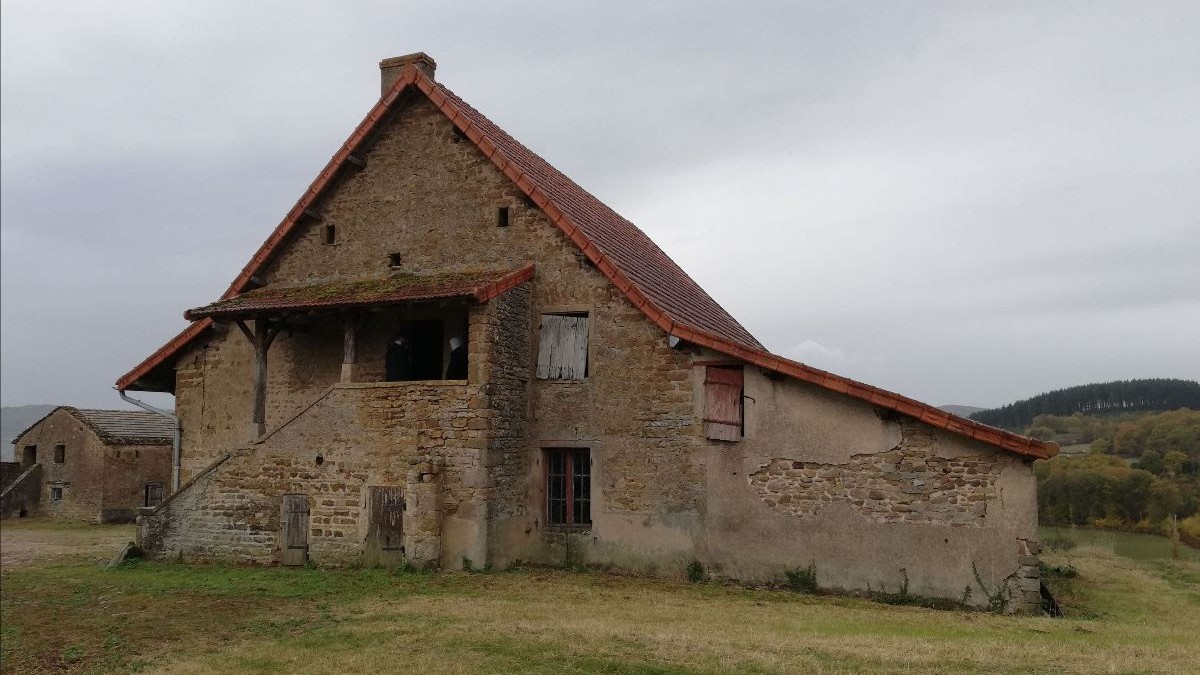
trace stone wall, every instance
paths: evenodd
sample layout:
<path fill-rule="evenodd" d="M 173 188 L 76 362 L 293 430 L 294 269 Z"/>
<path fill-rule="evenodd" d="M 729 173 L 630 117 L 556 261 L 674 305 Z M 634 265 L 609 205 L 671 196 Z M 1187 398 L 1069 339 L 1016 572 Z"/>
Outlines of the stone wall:
<path fill-rule="evenodd" d="M 530 335 L 528 328 L 530 321 L 530 290 L 527 284 L 490 303 L 488 321 L 481 324 L 479 340 L 489 349 L 488 359 L 494 366 L 487 384 L 492 418 L 486 463 L 491 490 L 489 494 L 489 520 L 524 516 L 529 511 L 526 469 L 530 461 L 530 449 L 525 442 L 529 416 L 529 373 Z M 489 559 L 498 553 L 493 546 Z"/>
<path fill-rule="evenodd" d="M 42 515 L 68 519 L 99 521 L 103 500 L 104 476 L 104 446 L 92 431 L 65 409 L 58 409 L 25 432 L 15 443 L 18 448 L 36 444 L 38 463 L 43 466 L 40 502 Z M 56 445 L 63 445 L 65 450 L 64 463 L 54 462 Z M 62 500 L 51 499 L 53 487 L 62 487 Z"/>
<path fill-rule="evenodd" d="M 320 564 L 348 564 L 358 561 L 366 533 L 369 486 L 407 486 L 406 535 L 413 536 L 413 557 L 445 551 L 446 560 L 421 561 L 453 563 L 475 550 L 459 532 L 458 546 L 440 546 L 442 520 L 471 521 L 483 508 L 482 487 L 472 487 L 470 475 L 478 474 L 479 458 L 486 441 L 486 426 L 474 422 L 487 419 L 478 386 L 455 381 L 337 384 L 294 418 L 257 443 L 241 448 L 191 485 L 156 514 L 143 518 L 142 537 L 154 558 L 223 559 L 270 565 L 279 559 L 280 508 L 284 494 L 304 494 L 310 497 L 309 557 Z M 422 508 L 439 508 L 430 527 Z"/>
<path fill-rule="evenodd" d="M 757 368 L 746 367 L 745 436 L 738 442 L 706 441 L 707 490 L 705 529 L 697 555 L 714 575 L 749 580 L 780 580 L 788 570 L 814 564 L 821 587 L 858 591 L 870 589 L 895 592 L 904 584 L 915 595 L 959 599 L 969 587 L 972 601 L 982 605 L 996 588 L 1007 587 L 1015 610 L 1037 606 L 1025 592 L 1037 583 L 1036 483 L 1030 463 L 1014 455 L 806 383 L 766 376 Z M 703 367 L 693 377 L 698 392 L 703 388 Z"/>
<path fill-rule="evenodd" d="M 1005 456 L 972 454 L 960 457 L 937 457 L 933 429 L 917 421 L 900 419 L 902 442 L 888 452 L 852 455 L 846 463 L 837 464 L 775 458 L 750 475 L 750 484 L 766 505 L 779 512 L 798 517 L 808 517 L 834 502 L 846 502 L 857 513 L 879 522 L 929 523 L 973 527 L 983 527 L 988 506 L 996 497 L 996 482 L 1005 467 L 1011 463 Z"/>
<path fill-rule="evenodd" d="M 172 449 L 170 445 L 138 445 L 130 444 L 106 446 L 104 452 L 104 484 L 100 518 L 104 522 L 133 522 L 139 508 L 144 506 L 146 484 L 162 485 L 164 498 L 171 493 Z"/>

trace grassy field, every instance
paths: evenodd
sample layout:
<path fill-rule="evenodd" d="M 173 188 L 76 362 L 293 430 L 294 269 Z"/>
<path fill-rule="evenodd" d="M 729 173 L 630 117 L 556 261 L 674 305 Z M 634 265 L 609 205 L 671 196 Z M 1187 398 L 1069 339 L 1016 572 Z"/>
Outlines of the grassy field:
<path fill-rule="evenodd" d="M 1067 606 L 1067 618 L 1015 617 L 881 605 L 863 600 L 548 569 L 482 573 L 419 574 L 384 570 L 263 569 L 133 562 L 114 570 L 102 569 L 89 545 L 71 553 L 69 541 L 97 536 L 92 528 L 56 529 L 25 523 L 0 529 L 0 548 L 31 538 L 57 538 L 53 555 L 3 567 L 0 617 L 4 672 L 324 673 L 340 672 L 665 674 L 686 673 L 991 673 L 1197 672 L 1200 654 L 1200 561 L 1170 559 L 1165 540 L 1125 534 L 1077 533 L 1077 547 L 1043 556 L 1049 565 L 1077 570 L 1078 577 L 1055 576 L 1051 581 Z"/>

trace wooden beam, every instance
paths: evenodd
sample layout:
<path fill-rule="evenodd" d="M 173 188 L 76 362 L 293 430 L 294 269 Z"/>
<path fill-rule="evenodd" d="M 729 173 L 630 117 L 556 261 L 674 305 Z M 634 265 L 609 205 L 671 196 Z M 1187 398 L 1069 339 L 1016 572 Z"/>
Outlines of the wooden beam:
<path fill-rule="evenodd" d="M 359 168 L 365 168 L 366 164 L 366 161 L 358 156 L 353 154 L 348 154 L 346 157 L 346 161 L 351 164 Z"/>
<path fill-rule="evenodd" d="M 319 221 L 323 220 L 321 214 L 316 211 L 312 209 L 306 209 L 303 211 L 303 215 L 314 220 Z"/>
<path fill-rule="evenodd" d="M 341 382 L 353 382 L 357 380 L 356 348 L 357 335 L 363 321 L 364 315 L 360 313 L 348 313 L 342 315 L 342 320 L 344 331 L 343 359 L 341 377 Z"/>
<path fill-rule="evenodd" d="M 236 319 L 235 321 L 237 325 L 242 332 L 247 338 L 253 346 L 255 343 L 255 339 L 254 334 L 251 329 L 246 326 L 245 322 L 241 319 Z"/>

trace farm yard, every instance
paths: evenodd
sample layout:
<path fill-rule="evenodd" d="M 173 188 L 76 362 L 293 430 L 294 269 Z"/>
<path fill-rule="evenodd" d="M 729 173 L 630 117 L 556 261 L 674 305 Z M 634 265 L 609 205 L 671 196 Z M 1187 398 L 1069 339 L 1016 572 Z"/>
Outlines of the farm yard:
<path fill-rule="evenodd" d="M 863 599 L 744 588 L 732 585 L 624 577 L 595 571 L 534 568 L 495 572 L 433 574 L 379 569 L 248 568 L 131 561 L 109 571 L 103 564 L 130 535 L 129 527 L 66 525 L 35 521 L 7 521 L 1 532 L 3 673 L 267 673 L 386 672 L 403 663 L 409 671 L 431 673 L 857 673 L 1194 672 L 1200 657 L 1200 554 L 1189 548 L 1173 560 L 1167 540 L 1123 533 L 1045 531 L 1046 540 L 1074 540 L 1074 548 L 1043 554 L 1054 589 L 1065 606 L 1065 618 L 1019 617 L 885 605 Z"/>

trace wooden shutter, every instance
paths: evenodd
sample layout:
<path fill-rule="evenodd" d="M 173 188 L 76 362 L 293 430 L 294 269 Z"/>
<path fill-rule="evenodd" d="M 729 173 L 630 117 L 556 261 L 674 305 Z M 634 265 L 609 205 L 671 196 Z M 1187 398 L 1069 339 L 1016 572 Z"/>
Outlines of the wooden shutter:
<path fill-rule="evenodd" d="M 705 434 L 707 438 L 728 441 L 737 441 L 741 439 L 743 424 L 743 371 L 741 367 L 728 367 L 710 366 L 706 368 L 705 387 Z"/>
<path fill-rule="evenodd" d="M 539 349 L 537 369 L 537 378 L 542 379 L 582 379 L 586 376 L 588 343 L 588 317 L 583 315 L 546 314 L 542 316 L 539 332 Z"/>
<path fill-rule="evenodd" d="M 309 508 L 307 495 L 297 494 L 283 495 L 281 546 L 281 564 L 289 566 L 302 566 L 306 562 L 308 546 Z"/>

